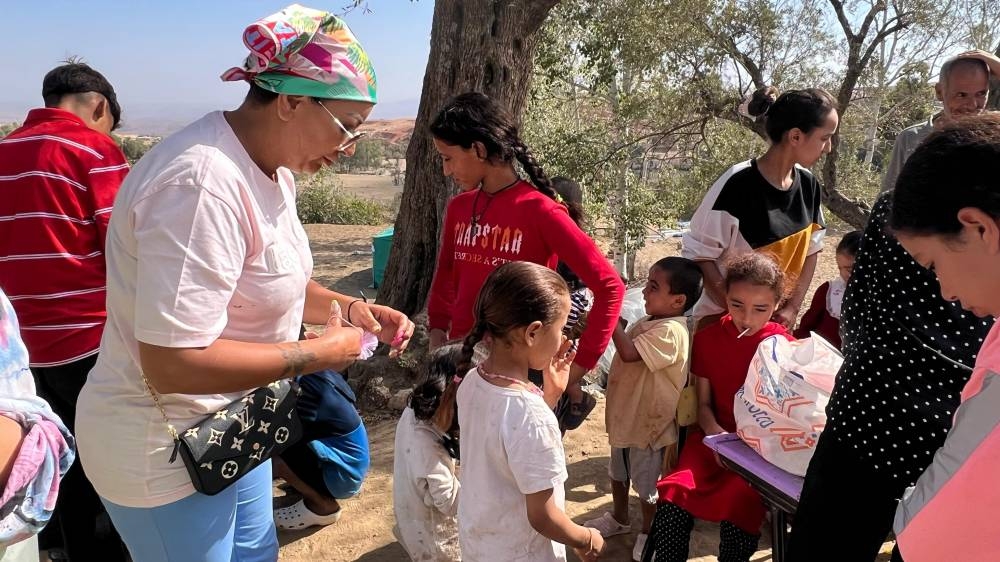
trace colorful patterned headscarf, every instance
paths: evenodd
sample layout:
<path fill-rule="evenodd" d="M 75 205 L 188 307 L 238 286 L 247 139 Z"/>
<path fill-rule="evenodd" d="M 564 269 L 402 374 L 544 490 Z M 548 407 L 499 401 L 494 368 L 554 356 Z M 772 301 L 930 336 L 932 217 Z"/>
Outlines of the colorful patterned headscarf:
<path fill-rule="evenodd" d="M 251 81 L 262 88 L 276 93 L 377 103 L 377 83 L 374 69 L 366 53 L 344 21 L 333 14 L 292 4 L 280 12 L 267 17 L 247 27 L 243 36 L 244 42 L 251 52 L 242 67 L 234 67 L 221 75 L 223 81 Z"/>

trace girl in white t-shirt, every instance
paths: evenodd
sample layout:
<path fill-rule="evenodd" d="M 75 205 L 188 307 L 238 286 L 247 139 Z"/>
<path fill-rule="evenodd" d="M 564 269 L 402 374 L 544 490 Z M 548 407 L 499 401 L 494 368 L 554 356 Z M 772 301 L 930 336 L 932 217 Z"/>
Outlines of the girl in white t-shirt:
<path fill-rule="evenodd" d="M 551 409 L 565 389 L 574 355 L 562 333 L 570 308 L 569 290 L 564 280 L 554 271 L 530 262 L 510 262 L 491 272 L 480 292 L 474 308 L 475 326 L 463 344 L 463 357 L 469 365 L 475 345 L 486 337 L 490 353 L 482 363 L 468 371 L 457 391 L 462 462 L 462 500 L 458 509 L 459 535 L 463 559 L 477 561 L 564 561 L 568 544 L 583 561 L 596 560 L 604 545 L 600 533 L 573 523 L 564 512 L 566 469 L 559 425 Z M 544 371 L 544 392 L 528 380 L 529 368 Z"/>
<path fill-rule="evenodd" d="M 432 351 L 426 377 L 414 390 L 396 428 L 394 447 L 393 505 L 396 524 L 394 534 L 412 560 L 450 562 L 461 560 L 456 517 L 460 486 L 456 470 L 456 461 L 458 457 L 454 386 L 461 349 L 460 345 L 449 345 Z"/>

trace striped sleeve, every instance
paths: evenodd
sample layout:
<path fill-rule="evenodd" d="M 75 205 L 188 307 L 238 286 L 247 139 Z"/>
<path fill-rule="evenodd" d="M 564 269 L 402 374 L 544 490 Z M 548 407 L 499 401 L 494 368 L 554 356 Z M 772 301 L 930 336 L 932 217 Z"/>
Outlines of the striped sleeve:
<path fill-rule="evenodd" d="M 826 233 L 826 225 L 825 218 L 822 207 L 822 189 L 817 179 L 810 173 L 811 183 L 810 187 L 814 194 L 812 199 L 814 207 L 813 212 L 813 230 L 811 234 L 809 247 L 807 251 L 807 255 L 812 255 L 822 251 Z"/>
<path fill-rule="evenodd" d="M 98 232 L 98 240 L 103 252 L 105 245 L 110 217 L 116 195 L 130 168 L 128 163 L 120 148 L 111 141 L 100 147 L 103 159 L 93 161 L 97 164 L 91 167 L 87 172 L 90 212 Z"/>
<path fill-rule="evenodd" d="M 732 167 L 711 186 L 692 218 L 689 230 L 682 238 L 682 256 L 695 261 L 714 261 L 719 259 L 732 247 L 739 234 L 739 220 L 730 213 L 714 209 L 716 202 L 731 177 L 736 173 L 750 165 L 748 161 Z"/>

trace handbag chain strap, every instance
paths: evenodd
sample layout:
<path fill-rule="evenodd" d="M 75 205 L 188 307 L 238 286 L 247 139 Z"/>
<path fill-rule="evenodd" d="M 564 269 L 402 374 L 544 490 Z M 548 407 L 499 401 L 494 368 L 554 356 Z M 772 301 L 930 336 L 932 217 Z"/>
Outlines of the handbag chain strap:
<path fill-rule="evenodd" d="M 140 370 L 140 373 L 147 390 L 153 399 L 155 405 L 159 411 L 166 426 L 168 432 L 175 442 L 179 441 L 180 438 L 173 424 L 170 422 L 165 410 L 160 401 L 160 394 L 154 390 L 144 372 Z"/>

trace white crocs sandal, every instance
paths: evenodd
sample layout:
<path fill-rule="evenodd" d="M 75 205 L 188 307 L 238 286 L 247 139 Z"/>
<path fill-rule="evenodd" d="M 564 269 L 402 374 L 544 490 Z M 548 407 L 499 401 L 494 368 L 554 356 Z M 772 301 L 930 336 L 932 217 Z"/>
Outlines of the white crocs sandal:
<path fill-rule="evenodd" d="M 332 514 L 324 516 L 316 514 L 307 508 L 304 504 L 304 500 L 301 500 L 290 506 L 273 510 L 273 514 L 276 527 L 281 530 L 299 530 L 314 526 L 323 526 L 330 525 L 338 521 L 342 512 L 342 508 Z"/>

